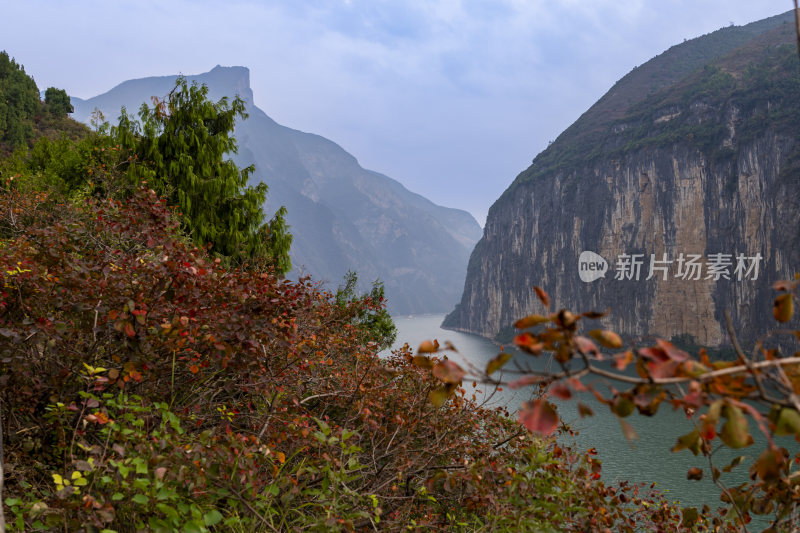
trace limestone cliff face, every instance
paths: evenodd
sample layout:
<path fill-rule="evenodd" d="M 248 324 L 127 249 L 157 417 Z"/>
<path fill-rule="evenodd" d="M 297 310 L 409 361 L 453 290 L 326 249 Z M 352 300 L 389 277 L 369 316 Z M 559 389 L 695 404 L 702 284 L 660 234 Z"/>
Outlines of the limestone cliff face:
<path fill-rule="evenodd" d="M 446 319 L 445 326 L 494 338 L 516 319 L 542 309 L 531 286 L 543 286 L 557 306 L 583 310 L 612 310 L 604 324 L 628 336 L 656 335 L 668 338 L 689 333 L 698 344 L 715 345 L 727 343 L 722 311 L 728 309 L 742 336 L 750 338 L 773 328 L 771 283 L 800 271 L 800 170 L 796 162 L 800 149 L 799 115 L 790 95 L 775 87 L 796 83 L 793 94 L 800 94 L 800 67 L 787 59 L 797 51 L 781 45 L 787 37 L 782 23 L 696 72 L 666 85 L 657 95 L 647 93 L 600 119 L 592 109 L 523 172 L 491 209 L 482 238 L 471 256 L 462 302 Z M 606 277 L 585 283 L 579 276 L 579 257 L 582 251 L 593 251 L 609 262 Z M 642 254 L 639 279 L 615 279 L 620 254 Z M 682 279 L 679 255 L 700 254 L 701 279 Z M 757 280 L 752 272 L 738 280 L 736 254 L 761 258 Z M 729 279 L 716 279 L 708 265 L 717 253 L 730 254 Z M 664 268 L 647 281 L 652 253 Z M 614 89 L 597 105 L 608 107 Z M 765 40 L 773 51 L 763 53 Z"/>

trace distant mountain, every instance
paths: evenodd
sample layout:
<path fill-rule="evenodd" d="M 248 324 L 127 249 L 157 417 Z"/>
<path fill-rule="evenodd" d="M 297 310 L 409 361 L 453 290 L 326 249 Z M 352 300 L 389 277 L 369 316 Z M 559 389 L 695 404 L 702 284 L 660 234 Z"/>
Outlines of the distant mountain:
<path fill-rule="evenodd" d="M 208 85 L 210 98 L 238 95 L 246 102 L 249 118 L 237 124 L 235 135 L 239 144 L 239 153 L 234 159 L 241 166 L 255 164 L 254 181 L 262 181 L 270 186 L 266 209 L 269 216 L 282 204 L 288 208 L 287 220 L 294 238 L 292 249 L 293 275 L 310 274 L 335 289 L 349 268 L 356 271 L 364 287 L 377 277 L 385 283 L 389 310 L 397 315 L 447 311 L 459 299 L 470 251 L 481 235 L 480 226 L 468 212 L 439 206 L 419 195 L 409 191 L 398 182 L 382 174 L 363 169 L 354 157 L 333 142 L 320 136 L 291 129 L 277 123 L 254 104 L 247 67 L 216 67 L 209 72 L 186 78 Z M 163 97 L 174 87 L 176 75 L 126 81 L 105 93 L 87 100 L 72 98 L 75 119 L 88 123 L 95 107 L 113 124 L 122 105 L 134 116 L 143 102 L 151 103 L 151 96 Z"/>
<path fill-rule="evenodd" d="M 445 321 L 445 327 L 492 337 L 507 337 L 516 319 L 541 309 L 530 286 L 543 286 L 560 308 L 612 310 L 606 325 L 628 335 L 690 336 L 697 343 L 712 345 L 728 343 L 723 313 L 729 311 L 742 338 L 752 338 L 773 328 L 771 282 L 791 277 L 800 267 L 800 74 L 793 12 L 739 27 L 731 26 L 675 46 L 627 74 L 523 171 L 490 209 L 484 234 L 471 256 L 462 301 Z M 605 278 L 582 282 L 579 260 L 583 251 L 596 252 L 608 262 Z M 758 279 L 737 274 L 737 254 L 747 258 L 760 257 Z M 700 280 L 680 261 L 699 255 Z M 624 265 L 642 261 L 638 280 Z"/>

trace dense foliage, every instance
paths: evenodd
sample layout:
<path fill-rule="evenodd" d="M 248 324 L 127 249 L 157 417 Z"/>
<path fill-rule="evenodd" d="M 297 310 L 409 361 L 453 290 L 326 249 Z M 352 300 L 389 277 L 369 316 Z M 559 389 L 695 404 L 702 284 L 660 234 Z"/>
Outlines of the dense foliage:
<path fill-rule="evenodd" d="M 4 50 L 0 55 L 0 143 L 12 147 L 22 146 L 29 139 L 33 137 L 33 117 L 40 108 L 39 91 L 33 79 L 26 74 L 23 67 L 10 58 Z"/>
<path fill-rule="evenodd" d="M 86 128 L 78 123 L 66 119 L 66 114 L 72 112 L 72 107 L 66 92 L 52 87 L 46 90 L 47 103 L 40 101 L 39 90 L 35 82 L 15 60 L 9 57 L 8 52 L 2 51 L 0 55 L 0 154 L 8 153 L 17 148 L 24 147 L 37 138 L 44 136 L 56 137 L 64 135 L 73 139 L 82 137 L 86 132 Z"/>
<path fill-rule="evenodd" d="M 92 199 L 75 205 L 40 191 L 22 192 L 9 180 L 0 196 L 3 288 L 0 297 L 0 375 L 6 450 L 6 502 L 11 531 L 70 530 L 241 531 L 363 529 L 575 530 L 648 528 L 681 519 L 674 509 L 627 486 L 609 487 L 597 480 L 600 465 L 594 458 L 531 437 L 499 412 L 479 408 L 460 386 L 452 399 L 437 406 L 426 401 L 437 382 L 415 367 L 407 350 L 387 360 L 378 359 L 371 327 L 352 318 L 381 304 L 369 298 L 344 298 L 318 290 L 307 280 L 289 282 L 269 273 L 226 268 L 183 236 L 177 216 L 155 192 L 142 188 L 127 200 Z"/>
<path fill-rule="evenodd" d="M 484 408 L 460 381 L 448 383 L 448 399 L 437 393 L 439 378 L 416 366 L 408 346 L 383 360 L 376 353 L 396 336 L 378 282 L 368 294 L 356 294 L 356 274 L 350 274 L 335 294 L 325 292 L 306 277 L 294 282 L 282 279 L 290 238 L 281 213 L 266 226 L 257 208 L 266 189 L 246 186 L 246 175 L 222 157 L 236 148 L 230 134 L 235 116 L 242 115 L 241 101 L 208 103 L 205 88 L 180 83 L 167 99 L 141 111 L 141 127 L 125 116 L 112 133 L 99 120 L 95 131 L 73 139 L 66 136 L 43 137 L 0 162 L 0 409 L 4 442 L 3 503 L 9 531 L 266 531 L 315 530 L 624 531 L 673 529 L 684 520 L 679 510 L 645 489 L 623 483 L 612 487 L 599 480 L 601 465 L 597 458 L 530 435 L 502 411 Z"/>
<path fill-rule="evenodd" d="M 226 157 L 237 152 L 237 144 L 232 135 L 236 117 L 246 118 L 244 101 L 237 97 L 229 104 L 226 97 L 215 103 L 207 99 L 208 87 L 190 84 L 180 77 L 176 86 L 163 102 L 155 98 L 153 108 L 143 104 L 140 112 L 141 124 L 129 118 L 124 109 L 118 125 L 112 129 L 112 136 L 123 150 L 132 153 L 127 171 L 133 179 L 144 179 L 173 205 L 180 207 L 184 229 L 198 246 L 210 246 L 211 251 L 241 261 L 255 260 L 270 256 L 282 274 L 290 269 L 289 252 L 291 236 L 285 223 L 285 210 L 281 209 L 269 223 L 265 225 L 263 209 L 268 187 L 263 182 L 250 187 L 247 180 L 255 167 L 239 170 L 234 162 Z"/>

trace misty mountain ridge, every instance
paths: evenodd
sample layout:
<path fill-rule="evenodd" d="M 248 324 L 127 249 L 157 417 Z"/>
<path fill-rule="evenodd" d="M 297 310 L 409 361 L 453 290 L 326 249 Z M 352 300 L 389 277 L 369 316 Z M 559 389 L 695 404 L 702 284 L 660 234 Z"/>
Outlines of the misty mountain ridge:
<path fill-rule="evenodd" d="M 294 238 L 291 251 L 293 268 L 290 277 L 308 274 L 335 290 L 348 270 L 357 271 L 362 290 L 377 278 L 385 283 L 389 311 L 395 314 L 446 312 L 459 299 L 469 254 L 483 232 L 474 218 L 465 211 L 440 206 L 408 190 L 400 183 L 382 174 L 361 168 L 355 157 L 335 143 L 321 136 L 292 129 L 278 124 L 254 104 L 247 67 L 217 67 L 206 73 L 185 77 L 189 81 L 207 85 L 212 100 L 239 95 L 245 102 L 249 119 L 237 122 L 235 133 L 240 152 L 232 158 L 239 166 L 256 165 L 250 181 L 266 183 L 269 187 L 265 211 L 269 217 L 283 204 L 287 209 L 287 221 Z M 72 97 L 75 119 L 87 123 L 96 107 L 114 125 L 123 105 L 135 117 L 143 101 L 151 105 L 151 96 L 163 98 L 174 88 L 177 76 L 160 76 L 125 81 L 104 94 L 85 100 Z"/>

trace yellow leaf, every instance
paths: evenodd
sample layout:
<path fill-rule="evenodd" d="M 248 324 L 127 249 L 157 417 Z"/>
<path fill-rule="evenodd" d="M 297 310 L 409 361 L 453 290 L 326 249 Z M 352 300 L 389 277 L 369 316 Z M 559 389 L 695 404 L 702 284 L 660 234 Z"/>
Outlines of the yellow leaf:
<path fill-rule="evenodd" d="M 518 329 L 525 329 L 542 323 L 549 322 L 550 318 L 542 315 L 536 314 L 532 314 L 518 320 L 514 323 L 514 327 Z"/>
<path fill-rule="evenodd" d="M 499 354 L 488 363 L 486 369 L 486 374 L 490 375 L 501 368 L 512 358 L 511 354 L 505 353 L 504 352 Z"/>
<path fill-rule="evenodd" d="M 276 455 L 278 460 L 281 464 L 285 463 L 286 459 L 285 454 L 282 452 L 277 452 Z"/>
<path fill-rule="evenodd" d="M 589 332 L 589 335 L 600 344 L 605 347 L 615 349 L 621 348 L 623 344 L 622 340 L 618 334 L 609 330 L 604 330 L 596 329 Z"/>

